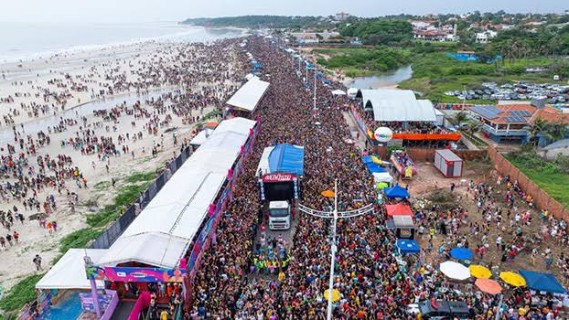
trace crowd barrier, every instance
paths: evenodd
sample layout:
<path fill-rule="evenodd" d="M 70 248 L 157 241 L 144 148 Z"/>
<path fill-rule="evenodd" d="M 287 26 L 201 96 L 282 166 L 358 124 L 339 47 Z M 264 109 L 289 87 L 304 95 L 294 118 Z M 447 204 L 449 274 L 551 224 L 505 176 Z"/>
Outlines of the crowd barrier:
<path fill-rule="evenodd" d="M 151 201 L 162 188 L 168 180 L 183 164 L 187 160 L 191 154 L 190 148 L 185 148 L 175 160 L 170 162 L 167 167 L 155 180 L 141 195 L 137 203 L 130 205 L 126 211 L 114 222 L 96 239 L 92 242 L 89 248 L 94 249 L 108 249 L 132 222 L 140 211 Z"/>

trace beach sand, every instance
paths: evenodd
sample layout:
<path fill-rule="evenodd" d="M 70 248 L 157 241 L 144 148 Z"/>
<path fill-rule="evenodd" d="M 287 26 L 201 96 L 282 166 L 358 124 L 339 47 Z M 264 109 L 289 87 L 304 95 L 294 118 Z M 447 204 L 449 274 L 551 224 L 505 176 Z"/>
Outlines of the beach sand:
<path fill-rule="evenodd" d="M 10 232 L 17 231 L 20 235 L 19 243 L 0 251 L 0 282 L 3 290 L 7 290 L 23 277 L 37 272 L 31 259 L 38 253 L 42 258 L 43 271 L 48 270 L 54 257 L 60 256 L 59 245 L 61 238 L 76 230 L 87 227 L 86 216 L 92 212 L 83 204 L 96 202 L 99 209 L 112 202 L 118 189 L 125 184 L 123 179 L 136 172 L 147 172 L 162 168 L 166 162 L 179 153 L 180 143 L 191 140 L 193 125 L 183 124 L 180 117 L 168 112 L 156 115 L 162 120 L 169 114 L 172 118 L 169 126 L 159 128 L 157 135 L 149 135 L 143 126 L 149 119 L 137 119 L 135 128 L 131 124 L 135 116 L 122 114 L 114 130 L 112 122 L 104 122 L 101 128 L 93 128 L 98 136 L 112 137 L 115 142 L 118 135 L 132 134 L 143 131 L 143 139 L 126 142 L 135 155 L 125 154 L 101 162 L 96 154 L 83 155 L 69 145 L 62 147 L 60 142 L 76 135 L 82 122 L 61 133 L 50 133 L 51 144 L 37 150 L 38 155 L 50 155 L 65 154 L 72 158 L 74 166 L 78 166 L 88 182 L 88 189 L 79 189 L 73 181 L 65 181 L 69 190 L 78 194 L 79 203 L 72 214 L 66 194 L 59 195 L 56 189 L 48 188 L 38 194 L 38 199 L 41 203 L 50 193 L 56 196 L 57 208 L 47 221 L 57 220 L 58 230 L 54 234 L 40 227 L 37 220 L 31 221 L 26 219 L 37 210 L 25 210 L 21 202 L 1 200 L 0 209 L 6 211 L 16 205 L 26 218 L 24 224 L 16 220 Z M 181 44 L 160 44 L 149 42 L 147 43 L 116 47 L 111 49 L 81 52 L 25 62 L 0 65 L 0 98 L 14 97 L 13 101 L 0 103 L 1 129 L 13 127 L 4 123 L 4 117 L 10 113 L 17 130 L 21 132 L 20 124 L 25 123 L 24 129 L 32 127 L 39 119 L 61 113 L 62 109 L 51 97 L 46 103 L 39 88 L 47 89 L 54 93 L 69 92 L 72 96 L 67 99 L 66 110 L 80 104 L 98 98 L 92 93 L 110 87 L 119 79 L 141 83 L 147 82 L 137 72 L 151 65 L 155 65 L 156 75 L 152 75 L 155 84 L 165 75 L 159 70 L 179 69 L 177 56 L 168 53 Z M 233 79 L 216 81 L 196 83 L 184 89 L 201 94 L 204 88 L 223 88 L 230 92 L 238 86 Z M 65 73 L 81 84 L 89 87 L 89 91 L 77 92 L 47 81 L 64 78 L 61 83 L 65 83 Z M 34 103 L 51 105 L 45 114 L 39 113 L 38 117 L 30 117 L 25 110 Z M 118 181 L 115 187 L 96 191 L 94 187 L 98 182 L 109 181 L 114 178 Z M 225 72 L 239 74 L 232 63 L 235 57 L 227 57 Z M 200 111 L 192 112 L 193 116 L 206 114 L 214 109 L 214 105 L 207 105 Z M 163 142 L 163 149 L 153 158 L 151 151 L 153 146 Z M 174 146 L 172 132 L 164 133 L 169 128 L 178 128 L 174 131 L 179 145 Z M 99 117 L 87 115 L 87 124 L 103 120 Z M 153 107 L 143 103 L 141 107 L 153 112 Z M 7 229 L 0 226 L 0 235 L 6 236 Z M 28 96 L 15 97 L 16 93 L 32 93 Z M 148 90 L 159 89 L 159 86 L 149 86 Z M 35 157 L 30 157 L 30 162 L 35 163 Z M 108 174 L 105 166 L 108 162 L 109 168 Z M 110 133 L 105 129 L 110 125 Z"/>

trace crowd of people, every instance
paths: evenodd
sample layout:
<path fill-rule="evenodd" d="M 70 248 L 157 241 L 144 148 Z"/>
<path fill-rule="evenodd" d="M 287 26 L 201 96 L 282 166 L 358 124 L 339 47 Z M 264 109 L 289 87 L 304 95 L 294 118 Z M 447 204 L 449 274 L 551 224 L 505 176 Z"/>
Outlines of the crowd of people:
<path fill-rule="evenodd" d="M 191 289 L 193 301 L 186 316 L 191 319 L 325 319 L 327 303 L 323 292 L 328 289 L 331 231 L 330 221 L 297 213 L 297 223 L 291 245 L 279 239 L 271 239 L 265 244 L 256 243 L 258 231 L 264 222 L 255 179 L 256 167 L 263 149 L 277 143 L 290 142 L 306 147 L 302 204 L 317 210 L 330 210 L 333 205 L 331 200 L 321 195 L 322 191 L 333 188 L 334 181 L 338 181 L 338 210 L 353 210 L 373 203 L 376 213 L 339 221 L 334 286 L 342 296 L 333 305 L 333 319 L 414 319 L 418 316 L 404 310 L 408 304 L 430 299 L 464 301 L 478 319 L 493 319 L 500 309 L 504 319 L 553 319 L 559 311 L 550 295 L 542 299 L 545 308 L 531 309 L 536 299 L 527 289 L 510 289 L 500 306 L 498 296 L 485 294 L 475 288 L 472 282 L 458 283 L 451 281 L 438 271 L 438 264 L 448 258 L 448 249 L 458 246 L 476 248 L 480 261 L 489 263 L 492 270 L 500 261 L 483 260 L 484 248 L 491 245 L 488 230 L 498 223 L 504 233 L 513 232 L 518 237 L 494 239 L 496 248 L 507 255 L 504 264 L 526 234 L 517 232 L 519 223 L 529 223 L 520 210 L 510 217 L 515 221 L 520 214 L 518 222 L 511 223 L 505 216 L 501 222 L 494 220 L 494 216 L 508 215 L 506 211 L 489 213 L 487 209 L 496 199 L 487 197 L 491 189 L 487 184 L 475 185 L 473 181 L 467 186 L 471 196 L 480 202 L 480 214 L 493 216 L 485 224 L 466 223 L 468 216 L 474 214 L 460 206 L 448 211 L 439 211 L 437 207 L 423 209 L 417 214 L 420 237 L 442 238 L 444 244 L 436 252 L 432 242 L 416 257 L 401 257 L 395 247 L 395 235 L 385 228 L 386 217 L 377 203 L 373 180 L 360 159 L 362 151 L 344 141 L 351 137 L 343 116 L 348 101 L 341 97 L 333 97 L 326 88 L 318 84 L 318 109 L 312 109 L 311 95 L 295 72 L 295 64 L 288 55 L 266 40 L 253 37 L 246 48 L 264 67 L 263 73 L 270 74 L 271 88 L 254 113 L 261 117 L 262 129 L 235 187 L 234 197 L 216 230 L 211 247 L 204 252 L 202 268 L 198 270 Z M 551 222 L 549 217 L 544 217 L 548 224 L 547 232 L 562 229 L 561 222 Z M 477 238 L 460 236 L 458 231 L 469 226 Z M 432 252 L 438 259 L 427 259 Z"/>

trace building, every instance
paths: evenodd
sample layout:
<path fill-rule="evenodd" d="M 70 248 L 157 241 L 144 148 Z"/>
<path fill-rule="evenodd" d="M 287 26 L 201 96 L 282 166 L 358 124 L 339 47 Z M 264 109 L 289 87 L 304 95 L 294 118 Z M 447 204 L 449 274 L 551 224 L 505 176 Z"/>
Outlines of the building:
<path fill-rule="evenodd" d="M 488 30 L 487 31 L 476 33 L 476 42 L 484 44 L 489 42 L 489 41 L 497 36 L 497 32 L 496 31 Z"/>
<path fill-rule="evenodd" d="M 335 18 L 336 21 L 343 21 L 349 18 L 351 15 L 347 13 L 343 12 L 338 12 L 340 13 L 336 13 Z"/>
<path fill-rule="evenodd" d="M 512 141 L 521 142 L 527 142 L 529 138 L 529 134 L 528 129 L 531 118 L 537 110 L 537 108 L 528 104 L 522 104 L 518 105 L 496 105 L 474 106 L 469 109 L 470 116 L 480 121 L 482 125 L 482 131 L 485 136 L 496 142 Z"/>

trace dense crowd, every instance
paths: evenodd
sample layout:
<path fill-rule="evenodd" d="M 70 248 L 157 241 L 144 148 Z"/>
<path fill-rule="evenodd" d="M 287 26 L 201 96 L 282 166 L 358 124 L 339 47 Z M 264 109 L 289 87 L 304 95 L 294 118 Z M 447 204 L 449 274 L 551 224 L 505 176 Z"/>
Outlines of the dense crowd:
<path fill-rule="evenodd" d="M 333 319 L 415 319 L 416 315 L 404 310 L 408 304 L 431 299 L 462 301 L 481 319 L 493 319 L 500 308 L 504 319 L 553 319 L 558 311 L 550 295 L 542 299 L 543 308 L 529 310 L 529 306 L 536 303 L 536 297 L 521 289 L 511 290 L 500 305 L 497 297 L 477 291 L 471 282 L 459 283 L 451 281 L 438 271 L 438 264 L 448 258 L 448 250 L 455 246 L 471 247 L 483 260 L 483 248 L 489 244 L 490 238 L 481 236 L 497 221 L 491 220 L 482 225 L 468 224 L 466 219 L 470 213 L 460 206 L 448 211 L 441 211 L 435 206 L 419 210 L 417 216 L 421 237 L 442 237 L 447 246 L 441 246 L 435 260 L 425 259 L 434 250 L 432 243 L 417 256 L 401 256 L 394 247 L 395 235 L 385 228 L 385 215 L 377 204 L 373 180 L 360 160 L 361 152 L 352 144 L 344 143 L 351 137 L 342 115 L 349 102 L 341 97 L 332 97 L 328 89 L 318 84 L 318 110 L 312 110 L 311 95 L 295 72 L 294 63 L 285 53 L 261 38 L 253 38 L 246 49 L 263 65 L 263 73 L 270 74 L 271 88 L 254 113 L 261 117 L 262 130 L 239 178 L 234 193 L 234 197 L 216 230 L 211 247 L 204 252 L 202 269 L 198 271 L 192 287 L 193 302 L 186 317 L 192 319 L 325 319 L 327 302 L 323 294 L 328 287 L 331 231 L 330 221 L 296 213 L 298 221 L 291 246 L 281 239 L 269 239 L 264 243 L 255 243 L 259 227 L 263 225 L 263 213 L 259 203 L 255 176 L 257 164 L 264 147 L 278 143 L 289 142 L 305 146 L 305 172 L 302 204 L 318 210 L 330 210 L 333 204 L 330 199 L 321 196 L 321 191 L 333 188 L 334 180 L 338 181 L 339 210 L 351 210 L 374 204 L 376 213 L 339 221 L 334 286 L 342 296 L 333 306 Z M 472 197 L 480 203 L 481 215 L 493 203 L 488 196 L 488 186 L 471 182 L 468 187 Z M 506 254 L 505 262 L 525 235 L 519 233 L 517 238 L 497 240 L 495 246 Z M 468 227 L 484 241 L 458 235 L 458 229 Z M 516 232 L 517 227 L 504 218 L 501 225 L 506 228 L 504 232 Z M 560 224 L 545 217 L 548 232 Z M 529 223 L 520 214 L 519 222 Z M 499 263 L 486 260 L 492 266 Z"/>

